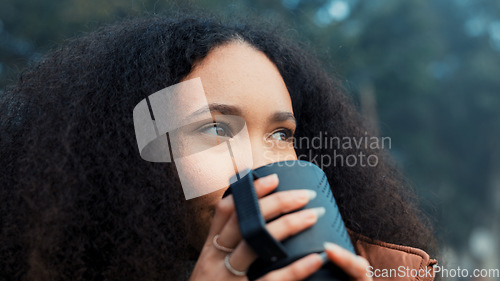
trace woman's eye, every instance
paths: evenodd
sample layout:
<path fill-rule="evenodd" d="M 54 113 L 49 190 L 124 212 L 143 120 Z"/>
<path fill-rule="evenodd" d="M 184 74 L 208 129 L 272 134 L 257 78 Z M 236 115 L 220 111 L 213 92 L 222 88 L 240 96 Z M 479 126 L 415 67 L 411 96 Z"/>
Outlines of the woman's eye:
<path fill-rule="evenodd" d="M 200 130 L 202 133 L 217 137 L 232 137 L 231 131 L 229 127 L 227 125 L 214 123 L 201 128 Z"/>
<path fill-rule="evenodd" d="M 283 129 L 275 132 L 270 135 L 270 138 L 274 140 L 285 141 L 289 141 L 291 138 L 293 134 L 291 130 L 287 129 Z"/>

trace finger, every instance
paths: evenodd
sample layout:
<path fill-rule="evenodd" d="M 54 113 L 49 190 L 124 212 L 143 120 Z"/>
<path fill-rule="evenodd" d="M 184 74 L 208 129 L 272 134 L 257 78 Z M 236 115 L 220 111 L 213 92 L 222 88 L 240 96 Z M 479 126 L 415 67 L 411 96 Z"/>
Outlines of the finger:
<path fill-rule="evenodd" d="M 208 238 L 212 238 L 221 231 L 233 213 L 234 211 L 234 205 L 232 202 L 232 197 L 228 196 L 226 198 L 222 198 L 217 204 L 215 209 L 215 213 L 212 219 L 212 222 L 210 227 L 209 232 Z"/>
<path fill-rule="evenodd" d="M 303 207 L 312 199 L 316 197 L 316 191 L 304 189 L 302 190 L 293 190 L 278 192 L 260 199 L 259 203 L 262 215 L 266 221 L 274 218 L 282 214 L 288 213 L 292 211 Z M 233 212 L 225 227 L 220 234 L 218 241 L 223 241 L 225 247 L 234 248 L 242 239 L 240 231 L 239 231 L 237 215 Z"/>
<path fill-rule="evenodd" d="M 335 244 L 329 242 L 325 242 L 324 245 L 325 251 L 329 259 L 338 266 L 342 269 L 355 280 L 372 280 L 372 278 L 368 277 L 367 272 L 369 265 L 368 261 L 364 258 L 360 256 L 356 255 L 341 247 Z"/>
<path fill-rule="evenodd" d="M 263 216 L 266 221 L 270 220 L 280 215 L 285 214 L 303 207 L 311 200 L 315 198 L 317 194 L 315 191 L 307 189 L 302 189 L 300 190 L 293 190 L 278 192 L 265 197 L 259 200 L 260 209 Z"/>
<path fill-rule="evenodd" d="M 267 230 L 276 240 L 280 241 L 308 228 L 316 223 L 319 217 L 323 215 L 326 210 L 322 207 L 299 211 L 291 214 L 288 214 L 267 224 Z M 247 244 L 244 240 L 238 244 L 231 256 L 231 265 L 233 263 L 241 269 L 246 269 L 254 262 L 257 257 L 251 248 Z"/>
<path fill-rule="evenodd" d="M 212 225 L 209 232 L 209 238 L 221 233 L 224 229 L 225 235 L 220 235 L 218 241 L 223 241 L 221 245 L 230 248 L 235 247 L 238 242 L 241 241 L 241 236 L 237 221 L 236 214 L 234 214 L 234 203 L 232 194 L 220 200 L 215 209 L 215 215 L 212 221 Z M 259 198 L 268 194 L 278 187 L 279 180 L 277 174 L 273 174 L 257 179 L 254 182 L 255 192 Z M 230 223 L 227 222 L 233 213 L 234 217 Z M 218 214 L 222 214 L 219 217 Z"/>
<path fill-rule="evenodd" d="M 231 255 L 229 259 L 229 261 L 233 268 L 234 268 L 239 271 L 246 271 L 249 267 L 252 262 L 256 260 L 258 256 L 256 254 L 244 240 L 243 239 L 238 245 Z"/>
<path fill-rule="evenodd" d="M 319 207 L 317 208 L 306 209 L 300 211 L 285 215 L 267 224 L 267 228 L 269 232 L 273 237 L 279 241 L 283 240 L 300 232 L 310 227 L 316 223 L 319 217 L 323 216 L 325 213 L 325 207 Z"/>
<path fill-rule="evenodd" d="M 279 181 L 277 174 L 273 174 L 254 180 L 254 185 L 257 197 L 260 198 L 268 194 L 274 190 L 278 185 Z"/>
<path fill-rule="evenodd" d="M 285 267 L 271 272 L 257 280 L 259 281 L 278 280 L 289 281 L 302 280 L 306 278 L 315 272 L 320 269 L 323 264 L 323 260 L 319 254 L 312 254 L 300 259 Z"/>

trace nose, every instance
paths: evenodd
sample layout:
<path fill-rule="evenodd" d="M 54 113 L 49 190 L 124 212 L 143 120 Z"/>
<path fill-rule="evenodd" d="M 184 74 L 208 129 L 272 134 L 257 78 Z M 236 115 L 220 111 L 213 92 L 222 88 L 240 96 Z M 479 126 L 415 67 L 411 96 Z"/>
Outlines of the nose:
<path fill-rule="evenodd" d="M 251 137 L 250 141 L 252 150 L 253 169 L 272 163 L 280 161 L 289 160 L 296 160 L 297 158 L 295 151 L 292 144 L 285 143 L 283 142 L 279 143 L 276 141 L 270 141 L 263 137 L 255 136 L 257 137 Z"/>

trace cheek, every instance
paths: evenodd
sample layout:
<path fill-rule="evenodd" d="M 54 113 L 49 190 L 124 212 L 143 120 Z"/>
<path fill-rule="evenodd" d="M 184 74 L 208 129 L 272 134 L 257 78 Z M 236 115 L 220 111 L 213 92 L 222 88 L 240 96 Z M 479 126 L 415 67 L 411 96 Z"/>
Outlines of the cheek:
<path fill-rule="evenodd" d="M 174 159 L 184 193 L 187 200 L 193 199 L 227 187 L 232 182 L 236 180 L 236 171 L 238 171 L 240 176 L 244 176 L 247 169 L 252 168 L 252 160 L 251 147 L 248 138 L 248 134 L 245 129 L 231 140 L 202 151 L 183 157 Z"/>
<path fill-rule="evenodd" d="M 271 162 L 287 161 L 296 160 L 297 160 L 297 156 L 294 150 L 291 151 L 281 152 L 276 153 L 274 157 Z"/>
<path fill-rule="evenodd" d="M 268 141 L 265 146 L 265 150 L 263 154 L 266 163 L 271 163 L 281 161 L 293 160 L 297 160 L 297 155 L 294 146 L 293 142 L 273 141 Z"/>
<path fill-rule="evenodd" d="M 187 200 L 195 198 L 226 188 L 230 183 L 230 179 L 235 178 L 235 169 L 232 158 L 228 151 L 224 153 L 212 153 L 205 151 L 207 152 L 199 153 L 178 159 L 174 159 L 184 193 Z M 227 144 L 221 144 L 225 146 Z"/>

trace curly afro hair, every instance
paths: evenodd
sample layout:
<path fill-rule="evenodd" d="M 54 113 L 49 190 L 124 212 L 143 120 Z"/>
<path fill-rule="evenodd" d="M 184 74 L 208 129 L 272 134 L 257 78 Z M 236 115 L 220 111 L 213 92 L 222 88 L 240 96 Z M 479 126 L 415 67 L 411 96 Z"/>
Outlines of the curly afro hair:
<path fill-rule="evenodd" d="M 0 196 L 1 202 L 0 227 L 0 280 L 180 280 L 188 278 L 190 261 L 197 258 L 185 240 L 185 234 L 189 228 L 187 209 L 174 164 L 168 163 L 153 163 L 142 160 L 137 150 L 132 113 L 136 104 L 150 94 L 181 81 L 191 70 L 196 62 L 204 58 L 212 48 L 236 40 L 243 40 L 264 53 L 277 66 L 289 91 L 298 125 L 295 137 L 313 137 L 322 131 L 333 137 L 366 137 L 367 126 L 343 90 L 341 83 L 323 71 L 320 62 L 308 54 L 299 44 L 280 36 L 280 29 L 262 25 L 226 22 L 211 16 L 178 14 L 126 20 L 73 40 L 47 55 L 44 60 L 21 74 L 18 82 L 0 94 L 1 129 L 0 142 Z M 362 148 L 338 149 L 337 154 L 347 155 L 362 152 L 380 156 L 377 167 L 332 165 L 324 167 L 348 229 L 371 238 L 421 248 L 432 254 L 434 241 L 428 222 L 415 205 L 414 196 L 384 151 Z M 332 149 L 298 148 L 297 154 L 317 155 L 332 154 Z"/>

